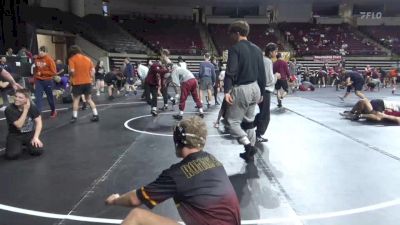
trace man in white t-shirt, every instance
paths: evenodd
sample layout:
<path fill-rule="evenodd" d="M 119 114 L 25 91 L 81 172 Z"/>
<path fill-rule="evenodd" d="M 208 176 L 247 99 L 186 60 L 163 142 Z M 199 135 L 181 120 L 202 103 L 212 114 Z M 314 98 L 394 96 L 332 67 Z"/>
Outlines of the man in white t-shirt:
<path fill-rule="evenodd" d="M 187 69 L 187 63 L 183 60 L 182 56 L 178 56 L 178 65 L 183 68 L 186 69 Z"/>

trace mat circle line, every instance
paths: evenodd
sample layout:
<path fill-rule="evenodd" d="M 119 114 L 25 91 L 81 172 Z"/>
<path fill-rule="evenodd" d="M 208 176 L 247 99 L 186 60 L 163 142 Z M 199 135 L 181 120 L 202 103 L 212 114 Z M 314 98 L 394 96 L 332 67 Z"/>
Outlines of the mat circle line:
<path fill-rule="evenodd" d="M 134 132 L 151 135 L 157 136 L 172 137 L 172 134 L 163 134 L 152 132 L 145 131 L 136 129 L 129 126 L 129 123 L 132 121 L 140 119 L 147 117 L 152 117 L 152 115 L 148 114 L 149 115 L 144 115 L 135 117 L 128 120 L 124 122 L 125 129 L 126 128 Z M 208 135 L 208 137 L 217 137 L 228 136 L 231 134 L 219 134 L 215 135 Z M 159 114 L 159 116 L 162 115 L 167 114 L 171 115 L 176 113 L 168 112 L 167 113 L 163 113 Z M 185 112 L 188 114 L 196 114 L 199 112 Z M 206 114 L 209 112 L 203 112 Z"/>

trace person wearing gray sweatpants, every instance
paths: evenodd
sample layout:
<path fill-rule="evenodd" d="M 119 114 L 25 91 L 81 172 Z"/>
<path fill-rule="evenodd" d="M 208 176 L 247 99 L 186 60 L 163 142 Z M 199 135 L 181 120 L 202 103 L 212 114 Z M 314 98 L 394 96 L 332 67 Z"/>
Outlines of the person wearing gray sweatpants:
<path fill-rule="evenodd" d="M 237 139 L 240 144 L 244 145 L 245 152 L 239 155 L 247 162 L 254 160 L 254 156 L 256 152 L 255 143 L 255 129 L 254 125 L 255 113 L 255 108 L 258 102 L 262 101 L 261 92 L 265 90 L 266 78 L 262 51 L 254 44 L 247 40 L 247 36 L 249 32 L 249 25 L 244 21 L 236 21 L 230 25 L 228 32 L 235 43 L 228 51 L 228 60 L 224 83 L 225 100 L 228 106 L 226 111 L 227 129 L 233 137 Z"/>

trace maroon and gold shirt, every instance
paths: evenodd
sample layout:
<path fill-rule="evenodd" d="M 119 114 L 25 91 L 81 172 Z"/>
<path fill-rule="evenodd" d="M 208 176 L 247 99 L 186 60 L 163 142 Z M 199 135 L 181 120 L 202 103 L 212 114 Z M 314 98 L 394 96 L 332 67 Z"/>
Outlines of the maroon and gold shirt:
<path fill-rule="evenodd" d="M 158 83 L 160 79 L 164 79 L 163 78 L 166 73 L 168 73 L 168 69 L 164 67 L 157 61 L 150 66 L 148 74 L 145 81 L 148 85 L 154 86 L 158 86 Z"/>
<path fill-rule="evenodd" d="M 180 162 L 171 166 L 169 169 L 163 171 L 159 177 L 153 182 L 141 188 L 136 191 L 138 198 L 147 206 L 151 208 L 169 198 L 173 198 L 179 213 L 183 221 L 188 225 L 240 225 L 240 206 L 235 192 L 222 164 L 213 156 L 206 152 L 202 152 L 193 153 L 185 158 Z"/>

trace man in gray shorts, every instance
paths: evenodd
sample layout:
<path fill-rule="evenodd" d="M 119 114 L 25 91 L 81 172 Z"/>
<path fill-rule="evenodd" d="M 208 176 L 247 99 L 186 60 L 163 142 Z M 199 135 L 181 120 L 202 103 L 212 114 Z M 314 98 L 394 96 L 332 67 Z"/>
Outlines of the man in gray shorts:
<path fill-rule="evenodd" d="M 207 91 L 207 96 L 206 101 L 207 99 L 207 104 L 209 107 L 212 96 L 212 88 L 216 78 L 215 70 L 215 66 L 210 62 L 210 55 L 211 54 L 207 53 L 204 56 L 205 60 L 200 65 L 199 75 L 200 81 L 200 100 L 202 103 L 204 93 L 202 92 Z"/>
<path fill-rule="evenodd" d="M 224 82 L 225 99 L 228 104 L 226 113 L 227 127 L 231 135 L 236 138 L 240 144 L 244 145 L 245 151 L 239 155 L 247 162 L 253 160 L 256 150 L 254 146 L 255 142 L 255 128 L 254 124 L 256 104 L 262 100 L 261 93 L 265 90 L 266 80 L 266 76 L 262 51 L 254 44 L 247 40 L 247 36 L 249 32 L 249 26 L 247 22 L 243 21 L 236 21 L 230 25 L 228 32 L 235 44 L 229 49 L 227 67 Z"/>

